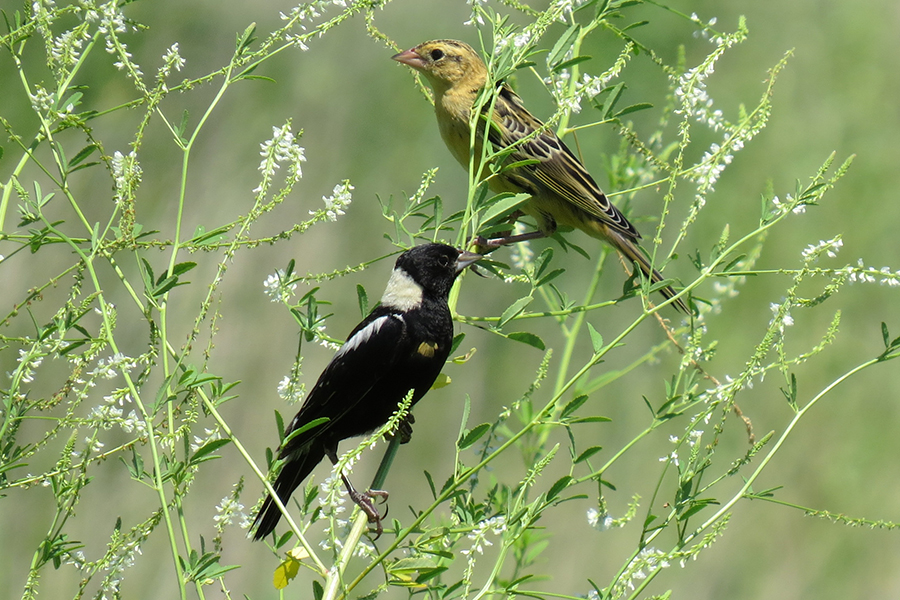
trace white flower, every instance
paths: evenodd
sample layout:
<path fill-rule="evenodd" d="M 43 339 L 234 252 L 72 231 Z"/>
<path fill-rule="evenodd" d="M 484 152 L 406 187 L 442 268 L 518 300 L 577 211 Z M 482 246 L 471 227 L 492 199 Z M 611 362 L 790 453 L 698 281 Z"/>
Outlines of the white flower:
<path fill-rule="evenodd" d="M 287 303 L 297 288 L 297 283 L 288 281 L 286 273 L 283 269 L 277 269 L 275 273 L 269 275 L 263 283 L 264 291 L 270 298 L 270 302 L 277 302 L 281 301 Z"/>
<path fill-rule="evenodd" d="M 325 204 L 325 216 L 330 221 L 336 221 L 338 216 L 345 215 L 345 210 L 352 201 L 352 196 L 351 192 L 355 189 L 348 180 L 345 180 L 334 186 L 332 195 L 328 197 L 323 196 L 323 200 Z M 309 211 L 309 214 L 315 215 L 317 211 Z"/>
<path fill-rule="evenodd" d="M 142 169 L 138 163 L 135 151 L 131 151 L 128 155 L 124 155 L 119 151 L 115 151 L 111 161 L 112 172 L 114 180 L 114 201 L 119 204 L 129 199 L 133 199 L 136 190 L 140 184 L 142 179 Z"/>
<path fill-rule="evenodd" d="M 587 510 L 587 519 L 590 526 L 599 531 L 606 531 L 612 527 L 614 520 L 608 513 L 602 513 L 596 508 L 593 507 Z"/>
<path fill-rule="evenodd" d="M 173 69 L 180 72 L 186 63 L 185 59 L 180 56 L 178 43 L 177 42 L 171 45 L 162 57 L 164 62 L 163 66 L 159 69 L 159 75 L 160 79 L 164 79 L 169 76 Z"/>
<path fill-rule="evenodd" d="M 282 127 L 273 127 L 273 137 L 260 144 L 260 154 L 263 158 L 258 168 L 263 173 L 265 178 L 270 178 L 281 163 L 288 163 L 292 176 L 298 178 L 302 176 L 301 163 L 306 161 L 304 148 L 295 143 L 295 137 L 290 128 L 290 120 Z M 262 191 L 258 187 L 256 191 Z"/>

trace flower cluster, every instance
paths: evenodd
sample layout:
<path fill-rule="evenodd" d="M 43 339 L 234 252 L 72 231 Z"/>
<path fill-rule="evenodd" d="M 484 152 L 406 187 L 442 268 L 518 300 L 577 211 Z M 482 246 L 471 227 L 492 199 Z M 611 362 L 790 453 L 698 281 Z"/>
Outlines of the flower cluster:
<path fill-rule="evenodd" d="M 341 345 L 340 343 L 336 342 L 329 336 L 325 332 L 326 326 L 323 324 L 318 326 L 314 332 L 313 332 L 321 346 L 331 350 L 336 351 L 340 349 Z"/>
<path fill-rule="evenodd" d="M 248 528 L 250 524 L 248 516 L 243 510 L 244 506 L 234 496 L 230 495 L 223 498 L 220 503 L 216 506 L 216 514 L 212 517 L 218 530 L 226 526 L 233 524 L 235 517 L 239 517 L 239 526 L 244 528 L 245 524 Z"/>
<path fill-rule="evenodd" d="M 328 197 L 323 196 L 323 200 L 325 204 L 325 215 L 326 219 L 333 222 L 337 220 L 337 217 L 345 214 L 345 210 L 352 201 L 352 196 L 351 192 L 355 189 L 348 180 L 343 180 L 341 183 L 334 186 L 332 195 Z M 309 215 L 315 215 L 316 211 L 310 210 Z"/>
<path fill-rule="evenodd" d="M 260 155 L 263 157 L 258 168 L 263 174 L 264 181 L 252 192 L 261 193 L 267 188 L 268 182 L 282 163 L 288 163 L 291 178 L 296 180 L 302 177 L 301 163 L 306 161 L 304 148 L 296 143 L 294 134 L 290 131 L 290 120 L 282 127 L 273 126 L 273 137 L 260 144 Z"/>
<path fill-rule="evenodd" d="M 277 269 L 275 273 L 269 275 L 263 283 L 265 294 L 269 296 L 271 302 L 279 302 L 288 303 L 295 292 L 298 284 L 294 281 L 290 281 L 283 269 Z"/>
<path fill-rule="evenodd" d="M 180 72 L 186 63 L 185 59 L 180 56 L 179 51 L 179 45 L 177 42 L 167 49 L 166 53 L 162 56 L 163 60 L 163 66 L 159 68 L 158 77 L 161 80 L 166 79 L 171 73 L 173 69 Z"/>
<path fill-rule="evenodd" d="M 717 17 L 712 17 L 708 22 L 704 23 L 695 12 L 690 15 L 691 22 L 692 21 L 701 27 L 693 34 L 695 38 L 700 37 L 704 39 L 709 39 L 715 43 L 716 38 L 711 38 L 710 30 L 717 22 Z"/>
<path fill-rule="evenodd" d="M 325 535 L 318 545 L 324 550 L 334 549 L 339 552 L 343 548 L 344 540 L 348 537 L 350 526 L 350 520 L 338 517 L 346 512 L 345 502 L 348 495 L 342 484 L 340 477 L 336 475 L 337 468 L 347 473 L 355 460 L 354 456 L 344 455 L 335 467 L 335 472 L 321 483 L 319 487 L 323 495 L 317 499 L 322 509 L 322 515 L 327 518 L 329 524 L 326 528 Z M 354 556 L 361 557 L 373 557 L 378 554 L 369 540 L 363 537 L 359 542 L 354 552 Z"/>
<path fill-rule="evenodd" d="M 19 366 L 16 371 L 19 376 L 20 383 L 31 383 L 34 379 L 35 370 L 41 365 L 46 354 L 39 349 L 36 345 L 29 351 L 20 348 L 18 362 Z M 16 373 L 6 373 L 10 379 L 15 379 Z"/>
<path fill-rule="evenodd" d="M 773 206 L 777 214 L 784 214 L 789 210 L 795 214 L 803 214 L 806 210 L 806 204 L 796 202 L 792 194 L 788 193 L 783 203 L 778 196 L 774 196 L 772 199 Z"/>
<path fill-rule="evenodd" d="M 745 124 L 735 126 L 726 121 L 721 110 L 713 109 L 714 102 L 707 90 L 707 80 L 714 72 L 716 63 L 725 51 L 746 38 L 746 31 L 740 28 L 737 32 L 716 39 L 717 48 L 699 65 L 685 72 L 673 82 L 675 87 L 673 93 L 678 106 L 674 112 L 688 119 L 693 119 L 708 126 L 711 130 L 724 133 L 722 143 L 713 143 L 690 173 L 690 178 L 698 184 L 692 215 L 705 205 L 707 195 L 712 192 L 717 181 L 727 165 L 732 162 L 734 153 L 742 150 L 746 142 L 753 138 L 765 125 L 767 110 L 762 110 L 760 116 L 749 125 Z"/>
<path fill-rule="evenodd" d="M 111 165 L 115 191 L 114 200 L 118 205 L 134 199 L 135 193 L 142 180 L 142 169 L 138 163 L 135 151 L 131 151 L 128 155 L 124 155 L 119 151 L 115 151 L 111 161 Z"/>
<path fill-rule="evenodd" d="M 472 7 L 469 19 L 463 23 L 468 26 L 485 26 L 484 15 L 484 7 L 486 4 L 487 0 L 466 0 L 466 4 Z"/>
<path fill-rule="evenodd" d="M 777 323 L 777 328 L 780 334 L 784 336 L 785 328 L 794 325 L 794 320 L 790 313 L 791 304 L 784 300 L 781 304 L 775 303 L 770 303 L 770 309 L 773 313 L 773 317 L 769 324 L 770 326 Z"/>
<path fill-rule="evenodd" d="M 54 38 L 50 46 L 50 61 L 53 66 L 59 70 L 64 71 L 77 64 L 82 49 L 85 41 L 90 39 L 90 34 L 84 24 L 74 29 L 66 31 Z"/>
<path fill-rule="evenodd" d="M 119 70 L 126 70 L 127 74 L 134 79 L 140 85 L 139 79 L 143 74 L 138 64 L 132 61 L 132 55 L 128 50 L 126 44 L 120 40 L 116 34 L 127 32 L 126 19 L 116 2 L 112 0 L 100 8 L 101 23 L 98 28 L 99 33 L 105 35 L 105 47 L 108 54 L 118 55 L 119 59 L 113 65 Z"/>
<path fill-rule="evenodd" d="M 847 266 L 843 270 L 848 276 L 849 282 L 874 283 L 877 281 L 882 285 L 887 285 L 891 287 L 900 286 L 900 270 L 894 272 L 887 266 L 878 269 L 874 267 L 866 267 L 862 259 L 859 259 L 856 266 Z"/>
<path fill-rule="evenodd" d="M 90 376 L 106 379 L 113 379 L 121 372 L 129 372 L 137 366 L 136 360 L 121 353 L 117 353 L 107 359 L 100 358 L 95 369 L 89 372 Z"/>
<path fill-rule="evenodd" d="M 34 112 L 49 114 L 53 109 L 55 105 L 55 97 L 40 85 L 36 85 L 33 93 L 28 95 Z"/>
<path fill-rule="evenodd" d="M 604 511 L 601 512 L 598 508 L 593 507 L 588 509 L 587 514 L 587 518 L 588 522 L 591 527 L 600 531 L 607 531 L 614 525 L 614 519 L 608 512 Z"/>
<path fill-rule="evenodd" d="M 289 376 L 285 376 L 279 383 L 277 387 L 277 392 L 280 398 L 289 404 L 294 404 L 298 403 L 304 398 L 305 392 L 305 384 L 299 383 Z"/>
<path fill-rule="evenodd" d="M 193 441 L 190 445 L 191 452 L 195 452 L 211 441 L 221 439 L 222 437 L 221 432 L 217 425 L 214 429 L 205 428 L 204 431 L 205 437 L 194 436 Z"/>
<path fill-rule="evenodd" d="M 648 546 L 643 549 L 626 567 L 621 576 L 615 585 L 616 592 L 612 597 L 617 597 L 624 593 L 626 586 L 630 591 L 635 589 L 634 581 L 646 579 L 650 573 L 651 574 L 659 570 L 671 566 L 667 560 L 668 556 L 664 551 Z"/>
<path fill-rule="evenodd" d="M 548 57 L 548 67 L 550 74 L 542 80 L 553 96 L 556 103 L 559 107 L 574 113 L 580 112 L 582 102 L 585 98 L 590 99 L 601 93 L 607 86 L 610 81 L 618 77 L 632 55 L 633 44 L 629 42 L 625 47 L 613 65 L 605 72 L 598 76 L 583 73 L 580 81 L 571 81 L 572 76 L 569 69 L 554 70 L 554 65 L 549 62 L 550 58 Z M 573 58 L 573 49 L 571 48 L 561 60 L 565 61 Z"/>
<path fill-rule="evenodd" d="M 585 97 L 592 98 L 601 92 L 606 86 L 606 81 L 599 77 L 595 77 L 585 73 L 580 81 L 571 82 L 571 74 L 568 68 L 553 72 L 543 80 L 552 94 L 557 105 L 564 109 L 578 114 L 581 109 L 581 102 Z"/>
<path fill-rule="evenodd" d="M 485 546 L 489 547 L 493 545 L 487 538 L 487 533 L 492 533 L 496 536 L 500 535 L 507 529 L 504 515 L 499 515 L 479 522 L 476 526 L 467 536 L 468 540 L 472 540 L 472 544 L 470 548 L 461 550 L 461 554 L 468 556 L 475 552 L 479 554 L 483 554 Z"/>
<path fill-rule="evenodd" d="M 318 18 L 327 11 L 330 6 L 337 6 L 345 9 L 350 8 L 353 4 L 352 0 L 348 2 L 348 0 L 313 0 L 294 7 L 287 13 L 281 12 L 279 15 L 282 21 L 288 22 L 288 28 L 297 23 L 302 31 L 307 31 L 307 27 L 304 22 L 309 23 Z M 285 40 L 303 51 L 309 50 L 305 42 L 309 38 L 311 34 L 294 35 L 289 34 L 285 36 Z"/>
<path fill-rule="evenodd" d="M 809 264 L 816 261 L 823 253 L 830 258 L 835 258 L 839 249 L 844 245 L 840 235 L 832 239 L 825 241 L 821 240 L 818 244 L 807 246 L 801 253 L 805 263 Z"/>
<path fill-rule="evenodd" d="M 702 430 L 692 430 L 688 433 L 687 440 L 688 446 L 691 448 L 695 448 L 701 439 L 703 432 Z M 680 465 L 678 452 L 676 448 L 671 453 L 659 458 L 660 463 L 670 461 L 677 467 Z M 680 444 L 681 440 L 678 436 L 670 435 L 669 437 L 669 441 L 674 444 Z"/>

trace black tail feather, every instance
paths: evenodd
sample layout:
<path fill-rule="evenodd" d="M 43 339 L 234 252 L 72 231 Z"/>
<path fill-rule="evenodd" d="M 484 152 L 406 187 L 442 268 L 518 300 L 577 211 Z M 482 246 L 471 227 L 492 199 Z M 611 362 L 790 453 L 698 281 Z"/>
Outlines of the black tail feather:
<path fill-rule="evenodd" d="M 302 483 L 325 456 L 325 449 L 320 445 L 304 449 L 304 453 L 286 462 L 273 485 L 273 487 L 282 503 L 286 505 L 293 491 Z M 255 529 L 253 536 L 254 541 L 261 540 L 272 532 L 281 518 L 282 513 L 271 496 L 267 496 L 251 527 Z"/>

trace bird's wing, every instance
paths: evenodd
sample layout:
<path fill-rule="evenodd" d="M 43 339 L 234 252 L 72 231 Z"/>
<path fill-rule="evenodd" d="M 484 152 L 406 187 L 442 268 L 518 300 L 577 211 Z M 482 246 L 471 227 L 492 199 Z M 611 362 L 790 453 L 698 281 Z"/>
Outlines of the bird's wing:
<path fill-rule="evenodd" d="M 516 175 L 524 177 L 566 200 L 632 240 L 641 237 L 634 227 L 608 199 L 582 164 L 551 129 L 545 129 L 536 134 L 534 132 L 542 128 L 543 124 L 526 110 L 520 98 L 507 86 L 502 85 L 495 103 L 493 118 L 494 124 L 489 133 L 489 139 L 496 148 L 505 148 L 513 144 L 517 144 L 508 162 L 535 160 L 540 162 L 516 168 Z"/>
<path fill-rule="evenodd" d="M 301 408 L 288 427 L 287 435 L 306 424 L 323 417 L 329 418 L 329 422 L 320 425 L 292 439 L 281 449 L 280 456 L 285 457 L 301 449 L 315 439 L 326 434 L 338 425 L 341 419 L 363 401 L 368 393 L 392 367 L 403 353 L 409 350 L 404 345 L 406 325 L 401 316 L 381 307 L 374 311 L 353 330 L 347 340 L 322 373 Z"/>

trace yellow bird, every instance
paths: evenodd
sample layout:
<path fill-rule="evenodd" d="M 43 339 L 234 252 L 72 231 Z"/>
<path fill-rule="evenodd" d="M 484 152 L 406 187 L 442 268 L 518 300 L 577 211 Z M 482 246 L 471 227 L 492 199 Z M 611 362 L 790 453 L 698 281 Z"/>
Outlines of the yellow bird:
<path fill-rule="evenodd" d="M 515 145 L 513 150 L 505 160 L 507 164 L 523 161 L 538 161 L 505 170 L 488 178 L 489 188 L 494 192 L 527 193 L 532 197 L 522 205 L 522 211 L 536 219 L 539 231 L 489 240 L 486 244 L 493 247 L 552 235 L 560 225 L 578 228 L 591 236 L 608 242 L 630 262 L 636 262 L 653 283 L 664 280 L 637 244 L 640 234 L 621 212 L 611 203 L 579 160 L 554 133 L 526 110 L 520 98 L 506 84 L 499 84 L 488 138 L 496 151 Z M 455 158 L 468 170 L 470 161 L 470 117 L 474 104 L 487 80 L 487 69 L 482 59 L 470 45 L 455 40 L 437 40 L 426 42 L 393 56 L 394 60 L 411 67 L 423 74 L 433 88 L 437 120 L 442 138 Z M 483 127 L 476 132 L 475 158 L 481 155 Z M 659 290 L 668 299 L 677 294 L 671 286 Z M 686 313 L 690 312 L 686 304 L 680 298 L 673 304 Z"/>

